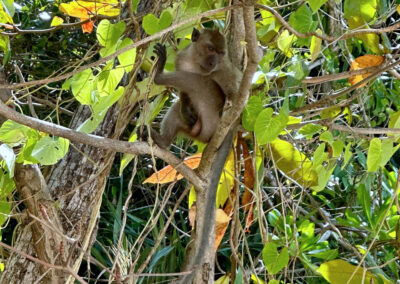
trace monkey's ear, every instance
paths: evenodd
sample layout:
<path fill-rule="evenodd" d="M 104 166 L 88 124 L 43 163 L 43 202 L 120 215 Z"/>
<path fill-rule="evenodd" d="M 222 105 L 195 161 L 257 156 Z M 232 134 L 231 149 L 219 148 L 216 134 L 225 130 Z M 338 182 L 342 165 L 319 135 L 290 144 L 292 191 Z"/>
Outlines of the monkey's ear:
<path fill-rule="evenodd" d="M 200 31 L 195 28 L 194 27 L 191 38 L 192 42 L 196 42 L 200 36 Z"/>

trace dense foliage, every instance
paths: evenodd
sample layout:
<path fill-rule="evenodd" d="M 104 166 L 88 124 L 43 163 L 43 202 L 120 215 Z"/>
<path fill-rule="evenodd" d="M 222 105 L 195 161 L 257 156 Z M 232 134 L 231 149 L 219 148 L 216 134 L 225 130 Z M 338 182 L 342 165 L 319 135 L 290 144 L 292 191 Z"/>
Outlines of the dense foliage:
<path fill-rule="evenodd" d="M 217 250 L 215 283 L 271 283 L 395 283 L 400 277 L 400 209 L 398 198 L 400 183 L 399 130 L 400 126 L 399 35 L 399 6 L 395 0 L 333 0 L 279 1 L 259 0 L 255 8 L 255 21 L 258 43 L 264 54 L 253 79 L 250 97 L 241 117 L 242 126 L 226 165 L 217 194 Z M 179 26 L 164 37 L 168 51 L 167 71 L 173 71 L 176 52 L 189 44 L 192 27 L 216 27 L 228 34 L 231 22 L 228 9 L 199 18 L 200 13 L 228 6 L 230 1 L 202 1 L 198 0 L 158 1 L 151 13 L 142 14 L 137 11 L 138 1 L 103 0 L 96 6 L 93 1 L 23 1 L 3 0 L 0 5 L 0 41 L 4 70 L 10 83 L 20 83 L 50 78 L 47 82 L 13 90 L 13 96 L 6 102 L 19 112 L 67 127 L 78 105 L 90 107 L 91 116 L 76 129 L 85 133 L 93 133 L 113 105 L 123 106 L 121 100 L 130 79 L 136 80 L 130 103 L 136 104 L 130 117 L 131 121 L 120 139 L 135 142 L 137 127 L 153 123 L 156 128 L 175 96 L 174 90 L 152 84 L 153 41 L 146 45 L 135 46 L 141 34 L 156 35 L 175 23 Z M 168 164 L 150 155 L 136 156 L 121 153 L 116 156 L 103 197 L 96 239 L 91 250 L 92 260 L 88 266 L 86 257 L 77 273 L 92 283 L 97 279 L 111 279 L 110 270 L 122 277 L 136 272 L 149 274 L 140 278 L 141 283 L 159 283 L 172 279 L 167 273 L 179 272 L 184 262 L 185 248 L 189 244 L 195 197 L 193 190 L 183 199 L 182 194 L 187 194 L 185 179 L 177 181 L 170 166 L 165 169 L 166 178 L 143 181 Z M 39 164 L 44 173 L 66 155 L 73 142 L 8 120 L 1 125 L 0 217 L 3 241 L 11 245 L 17 227 L 15 215 L 25 209 L 14 189 L 14 163 Z M 183 159 L 202 151 L 205 145 L 179 137 L 170 151 Z M 64 81 L 51 79 L 72 72 Z M 106 58 L 128 46 L 132 47 L 111 58 Z M 188 163 L 193 168 L 198 167 L 198 158 Z M 178 25 L 182 21 L 193 18 L 188 24 Z M 370 68 L 367 73 L 356 72 L 364 68 Z"/>

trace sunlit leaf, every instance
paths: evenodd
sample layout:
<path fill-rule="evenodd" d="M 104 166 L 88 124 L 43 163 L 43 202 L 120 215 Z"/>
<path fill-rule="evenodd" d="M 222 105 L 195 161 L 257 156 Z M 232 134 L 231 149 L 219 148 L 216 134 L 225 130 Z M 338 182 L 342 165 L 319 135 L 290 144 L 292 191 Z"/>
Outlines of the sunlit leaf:
<path fill-rule="evenodd" d="M 268 272 L 268 273 L 272 274 L 276 274 L 277 273 L 281 270 L 288 265 L 289 259 L 289 257 L 288 248 L 284 247 L 279 254 L 278 249 L 278 248 L 276 244 L 272 242 L 267 242 L 264 247 L 262 251 L 263 261 L 265 265 Z"/>
<path fill-rule="evenodd" d="M 378 138 L 373 138 L 370 142 L 370 143 L 368 151 L 367 162 L 368 172 L 372 172 L 376 171 L 379 167 L 382 159 L 382 144 L 380 139 Z"/>
<path fill-rule="evenodd" d="M 269 147 L 267 147 L 269 156 L 274 159 L 276 164 L 278 168 L 288 176 L 296 181 L 306 187 L 316 185 L 318 184 L 317 174 L 312 168 L 312 164 L 310 160 L 303 154 L 293 147 L 291 143 L 278 139 L 276 139 L 270 143 L 271 151 L 269 151 Z"/>
<path fill-rule="evenodd" d="M 61 25 L 62 23 L 63 25 L 64 20 L 63 18 L 56 16 L 52 19 L 51 25 L 52 27 Z"/>
<path fill-rule="evenodd" d="M 314 13 L 318 11 L 321 6 L 327 2 L 327 0 L 308 0 L 308 2 L 311 8 Z"/>
<path fill-rule="evenodd" d="M 357 70 L 369 67 L 378 66 L 384 61 L 384 57 L 383 56 L 373 55 L 365 55 L 357 58 L 353 61 L 351 65 L 350 70 Z M 361 81 L 371 75 L 372 74 L 368 73 L 366 74 L 353 76 L 349 78 L 349 81 L 351 85 L 353 85 Z M 360 88 L 366 85 L 362 83 L 362 85 L 357 88 Z"/>
<path fill-rule="evenodd" d="M 32 152 L 32 156 L 38 160 L 41 165 L 52 165 L 65 156 L 68 150 L 69 146 L 69 140 L 59 137 L 51 137 L 47 136 L 40 139 L 36 144 Z"/>
<path fill-rule="evenodd" d="M 375 275 L 368 271 L 364 271 L 364 270 L 361 266 L 356 270 L 357 267 L 341 259 L 338 259 L 323 263 L 319 268 L 318 271 L 329 283 L 334 284 L 341 284 L 346 283 L 350 284 L 369 283 L 381 283 Z M 380 280 L 385 284 L 393 283 L 388 280 L 380 276 Z M 354 272 L 354 275 L 350 281 L 350 278 Z"/>
<path fill-rule="evenodd" d="M 75 17 L 82 19 L 87 19 L 94 15 L 98 14 L 99 15 L 110 16 L 110 17 L 119 15 L 119 9 L 114 7 L 111 3 L 107 3 L 103 1 L 99 2 L 98 1 L 94 2 L 86 1 L 73 1 L 68 3 L 61 3 L 59 7 L 60 11 L 70 16 Z"/>
<path fill-rule="evenodd" d="M 312 36 L 311 41 L 310 47 L 311 57 L 311 61 L 312 61 L 316 60 L 321 53 L 321 49 L 322 39 L 318 37 L 314 36 Z M 320 34 L 322 33 L 320 29 L 319 28 L 316 32 Z"/>
<path fill-rule="evenodd" d="M 171 166 L 169 165 L 153 174 L 142 183 L 145 184 L 143 183 L 163 184 L 173 182 L 173 181 L 182 179 L 183 177 L 182 175 L 177 173 L 177 171 Z M 192 169 L 194 169 L 198 167 L 200 163 L 202 153 L 198 153 L 185 159 L 184 162 L 186 165 Z"/>
<path fill-rule="evenodd" d="M 170 26 L 173 20 L 172 15 L 166 10 L 164 10 L 159 18 L 152 14 L 151 13 L 144 16 L 143 21 L 143 25 L 142 23 L 143 28 L 147 34 L 151 35 L 156 33 Z"/>

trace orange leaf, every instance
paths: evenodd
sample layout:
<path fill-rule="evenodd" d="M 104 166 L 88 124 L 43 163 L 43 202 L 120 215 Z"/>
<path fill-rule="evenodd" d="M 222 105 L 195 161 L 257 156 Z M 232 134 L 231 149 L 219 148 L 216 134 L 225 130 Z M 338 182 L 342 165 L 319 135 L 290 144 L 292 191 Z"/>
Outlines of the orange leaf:
<path fill-rule="evenodd" d="M 177 173 L 177 172 L 172 166 L 168 165 L 159 171 L 153 174 L 142 183 L 145 184 L 143 183 L 163 184 L 173 182 L 173 181 L 182 179 L 183 177 L 182 175 Z M 198 167 L 200 163 L 202 153 L 198 153 L 189 157 L 184 160 L 184 164 L 185 164 L 192 169 L 194 169 Z"/>
<path fill-rule="evenodd" d="M 215 250 L 216 252 L 218 248 L 227 229 L 229 224 L 229 221 L 232 219 L 221 209 L 217 209 L 216 214 L 216 231 L 215 246 Z"/>
<path fill-rule="evenodd" d="M 93 23 L 94 22 L 90 21 L 89 22 L 82 24 L 82 29 L 83 33 L 91 33 L 93 30 Z M 82 19 L 80 20 L 84 20 L 86 19 Z"/>
<path fill-rule="evenodd" d="M 353 61 L 351 65 L 350 70 L 357 70 L 361 69 L 375 66 L 379 66 L 384 61 L 384 57 L 383 56 L 373 55 L 365 55 L 357 58 Z M 361 81 L 371 75 L 372 74 L 368 73 L 367 74 L 352 76 L 349 78 L 349 82 L 352 86 L 353 85 Z M 362 85 L 357 88 L 360 88 L 366 85 L 362 83 Z"/>
<path fill-rule="evenodd" d="M 103 3 L 105 2 L 100 3 L 96 1 L 95 2 L 81 1 L 72 1 L 74 2 L 64 3 L 60 4 L 59 9 L 62 12 L 70 16 L 80 18 L 86 19 L 97 14 L 101 15 L 110 16 L 115 16 L 119 15 L 119 9 L 114 7 L 114 5 L 107 3 Z"/>
<path fill-rule="evenodd" d="M 248 209 L 248 212 L 246 218 L 245 231 L 249 233 L 250 233 L 250 229 L 249 229 L 252 224 L 254 217 L 253 211 L 254 207 L 254 206 L 253 202 Z"/>
<path fill-rule="evenodd" d="M 243 138 L 239 138 L 239 142 L 242 147 L 242 151 L 244 162 L 244 180 L 245 190 L 241 200 L 242 206 L 244 206 L 244 210 L 245 212 L 249 210 L 253 198 L 253 194 L 252 193 L 249 189 L 253 189 L 255 181 L 253 164 L 252 161 L 247 145 Z"/>

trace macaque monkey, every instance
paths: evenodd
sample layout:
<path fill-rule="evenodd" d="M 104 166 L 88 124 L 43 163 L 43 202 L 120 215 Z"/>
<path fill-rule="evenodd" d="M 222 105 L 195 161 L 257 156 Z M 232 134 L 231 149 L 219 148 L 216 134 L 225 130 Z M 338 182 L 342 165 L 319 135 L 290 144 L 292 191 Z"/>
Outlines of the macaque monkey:
<path fill-rule="evenodd" d="M 232 99 L 238 91 L 242 73 L 232 64 L 227 55 L 225 37 L 215 29 L 206 29 L 201 32 L 194 28 L 192 35 L 192 43 L 176 55 L 176 71 L 164 74 L 163 71 L 166 60 L 166 47 L 159 44 L 155 46 L 155 53 L 159 56 L 154 83 L 177 88 L 180 92 L 180 100 L 173 104 L 162 121 L 160 135 L 152 129 L 151 134 L 156 144 L 163 148 L 167 148 L 180 131 L 190 137 L 208 143 L 216 130 L 221 116 L 225 98 Z"/>
<path fill-rule="evenodd" d="M 216 29 L 205 29 L 199 32 L 197 29 L 193 29 L 191 40 L 193 40 L 191 44 L 177 54 L 175 64 L 176 70 L 180 70 L 203 75 L 208 76 L 215 82 L 217 83 L 226 97 L 231 101 L 237 94 L 242 77 L 242 72 L 235 66 L 233 64 L 229 58 L 227 50 L 225 37 Z"/>
<path fill-rule="evenodd" d="M 242 73 L 232 63 L 228 57 L 225 38 L 218 30 L 206 29 L 201 32 L 194 28 L 192 35 L 192 43 L 176 55 L 176 72 L 163 73 L 164 66 L 166 61 L 166 48 L 162 45 L 155 45 L 155 52 L 159 57 L 156 67 L 155 84 L 174 87 L 179 90 L 180 100 L 173 104 L 161 122 L 161 134 L 151 130 L 151 136 L 157 145 L 163 148 L 167 148 L 179 132 L 183 132 L 188 136 L 203 142 L 209 142 L 218 126 L 224 105 L 226 100 L 232 100 L 237 95 L 242 77 Z M 218 151 L 215 162 L 212 166 L 210 182 L 206 194 L 206 213 L 205 220 L 215 220 L 215 200 L 219 179 L 233 140 L 233 132 L 230 131 Z M 188 263 L 189 269 L 199 268 L 204 255 L 205 248 L 209 245 L 209 233 L 205 226 L 200 234 L 199 249 Z M 178 282 L 183 284 L 190 283 L 193 275 L 186 275 Z"/>

